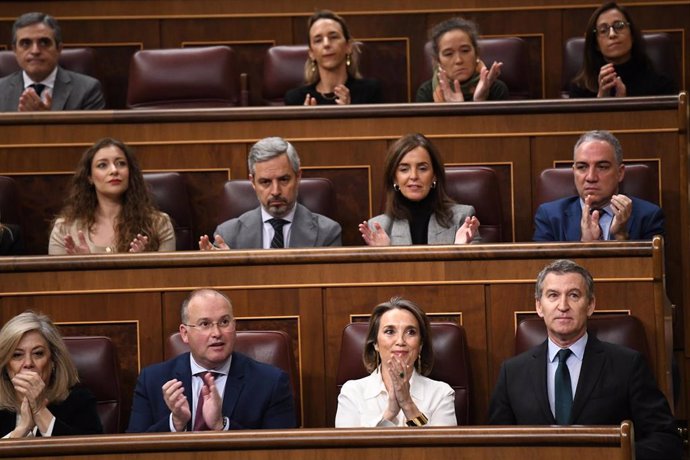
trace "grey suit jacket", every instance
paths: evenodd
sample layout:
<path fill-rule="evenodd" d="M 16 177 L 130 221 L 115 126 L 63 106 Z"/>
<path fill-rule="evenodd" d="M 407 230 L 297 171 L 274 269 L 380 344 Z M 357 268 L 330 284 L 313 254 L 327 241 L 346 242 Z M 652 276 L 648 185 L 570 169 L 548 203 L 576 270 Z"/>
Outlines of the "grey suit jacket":
<path fill-rule="evenodd" d="M 452 206 L 452 225 L 448 228 L 441 226 L 436 219 L 435 215 L 431 216 L 428 228 L 428 244 L 454 244 L 456 232 L 464 222 L 466 218 L 475 215 L 475 210 L 473 206 L 458 204 Z M 412 241 L 409 223 L 407 220 L 392 219 L 385 214 L 381 214 L 372 218 L 368 222 L 371 229 L 374 230 L 374 223 L 379 223 L 383 229 L 389 236 L 392 245 L 411 245 Z M 478 234 L 472 242 L 477 242 L 481 240 Z"/>
<path fill-rule="evenodd" d="M 312 212 L 298 202 L 291 228 L 288 248 L 303 247 L 341 246 L 341 228 L 338 223 L 322 215 Z M 263 234 L 261 212 L 261 208 L 257 207 L 236 218 L 231 219 L 219 225 L 213 234 L 220 234 L 231 249 L 263 249 L 262 238 Z"/>
<path fill-rule="evenodd" d="M 52 111 L 71 110 L 99 110 L 105 108 L 105 103 L 100 82 L 92 77 L 63 69 L 59 66 L 52 94 Z M 0 112 L 16 112 L 20 96 L 24 89 L 23 84 L 22 71 L 19 71 L 0 79 Z"/>

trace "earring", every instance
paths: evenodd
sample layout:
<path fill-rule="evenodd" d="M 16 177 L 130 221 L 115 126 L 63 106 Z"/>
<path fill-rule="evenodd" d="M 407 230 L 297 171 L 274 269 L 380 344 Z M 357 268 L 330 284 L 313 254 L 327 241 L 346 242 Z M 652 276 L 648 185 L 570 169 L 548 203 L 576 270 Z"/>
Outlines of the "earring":
<path fill-rule="evenodd" d="M 312 72 L 316 72 L 317 70 L 317 64 L 315 60 L 312 60 L 311 63 L 311 70 Z"/>
<path fill-rule="evenodd" d="M 346 66 L 349 67 L 351 66 L 351 54 L 347 54 L 346 59 Z"/>
<path fill-rule="evenodd" d="M 434 189 L 436 188 L 436 185 L 437 183 L 435 179 L 432 183 L 431 188 Z"/>
<path fill-rule="evenodd" d="M 400 188 L 398 184 L 396 183 L 393 184 L 393 189 L 396 191 L 400 191 Z"/>

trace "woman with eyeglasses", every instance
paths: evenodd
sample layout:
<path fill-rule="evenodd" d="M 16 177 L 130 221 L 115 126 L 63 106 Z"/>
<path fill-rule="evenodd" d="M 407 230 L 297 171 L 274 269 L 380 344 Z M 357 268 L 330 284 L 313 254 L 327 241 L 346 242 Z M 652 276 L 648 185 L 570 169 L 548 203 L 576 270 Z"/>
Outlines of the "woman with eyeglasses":
<path fill-rule="evenodd" d="M 673 80 L 656 72 L 666 72 L 672 69 L 655 69 L 646 53 L 642 35 L 626 9 L 614 2 L 602 4 L 591 16 L 585 32 L 583 67 L 570 84 L 569 92 L 570 98 L 644 96 L 674 94 L 678 92 L 677 86 Z"/>

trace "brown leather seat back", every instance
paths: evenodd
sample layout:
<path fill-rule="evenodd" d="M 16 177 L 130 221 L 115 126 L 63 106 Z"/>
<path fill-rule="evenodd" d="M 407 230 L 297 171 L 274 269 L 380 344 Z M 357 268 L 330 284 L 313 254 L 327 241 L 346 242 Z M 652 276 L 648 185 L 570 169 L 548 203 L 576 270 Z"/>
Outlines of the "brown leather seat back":
<path fill-rule="evenodd" d="M 434 350 L 434 366 L 428 378 L 445 382 L 455 390 L 455 408 L 457 421 L 459 425 L 469 424 L 470 375 L 469 358 L 469 352 L 464 328 L 453 323 L 431 323 L 432 342 Z M 362 378 L 368 375 L 363 363 L 362 357 L 369 323 L 361 322 L 347 324 L 343 331 L 336 383 L 339 392 L 344 383 L 349 380 Z"/>
<path fill-rule="evenodd" d="M 259 202 L 250 180 L 230 180 L 225 183 L 218 211 L 218 223 L 234 218 L 259 206 Z M 335 192 L 332 182 L 326 178 L 302 178 L 298 190 L 298 202 L 307 207 L 310 211 L 327 216 L 335 220 L 336 214 L 336 201 Z"/>
<path fill-rule="evenodd" d="M 305 63 L 308 58 L 308 45 L 290 45 L 288 46 L 273 46 L 267 50 L 264 59 L 264 64 L 262 84 L 262 96 L 266 105 L 284 105 L 284 95 L 288 90 L 302 86 L 304 83 L 304 69 Z"/>
<path fill-rule="evenodd" d="M 120 394 L 119 367 L 116 350 L 112 342 L 108 337 L 96 336 L 85 336 L 81 337 L 63 337 L 64 342 L 78 370 L 81 383 L 93 393 L 97 401 L 97 408 L 105 433 L 110 434 L 120 432 L 121 398 Z"/>
<path fill-rule="evenodd" d="M 617 315 L 595 314 L 587 321 L 588 331 L 602 341 L 613 343 L 631 348 L 641 353 L 651 366 L 651 362 L 644 327 L 640 320 L 634 316 L 621 314 Z M 520 354 L 544 342 L 548 336 L 543 318 L 535 316 L 524 319 L 518 324 L 515 337 L 515 355 Z"/>
<path fill-rule="evenodd" d="M 236 332 L 236 338 L 234 350 L 248 356 L 254 360 L 280 368 L 289 376 L 295 402 L 295 409 L 297 416 L 297 425 L 301 426 L 300 388 L 297 379 L 297 371 L 290 338 L 285 331 L 245 330 Z M 166 360 L 190 351 L 189 346 L 183 342 L 179 332 L 170 335 L 166 344 L 165 355 Z"/>
<path fill-rule="evenodd" d="M 498 179 L 493 169 L 486 167 L 446 167 L 447 194 L 458 203 L 475 206 L 476 215 L 480 222 L 480 233 L 482 237 L 482 242 L 503 242 L 502 210 L 501 197 L 499 192 Z"/>
<path fill-rule="evenodd" d="M 240 85 L 234 50 L 227 46 L 212 46 L 175 49 L 141 50 L 133 55 L 130 63 L 127 99 L 127 107 L 133 109 L 196 108 L 229 107 L 240 105 Z"/>
<path fill-rule="evenodd" d="M 566 197 L 577 195 L 577 191 L 574 181 L 574 173 L 571 167 L 553 168 L 546 169 L 539 175 L 536 186 L 535 208 L 544 203 Z M 659 205 L 660 201 L 658 178 L 646 164 L 626 164 L 624 179 L 619 185 L 619 193 L 646 200 Z"/>
<path fill-rule="evenodd" d="M 145 173 L 143 176 L 155 203 L 159 210 L 168 214 L 172 221 L 175 233 L 177 250 L 190 250 L 195 248 L 193 218 L 186 182 L 181 174 L 174 172 L 165 172 L 163 173 Z"/>

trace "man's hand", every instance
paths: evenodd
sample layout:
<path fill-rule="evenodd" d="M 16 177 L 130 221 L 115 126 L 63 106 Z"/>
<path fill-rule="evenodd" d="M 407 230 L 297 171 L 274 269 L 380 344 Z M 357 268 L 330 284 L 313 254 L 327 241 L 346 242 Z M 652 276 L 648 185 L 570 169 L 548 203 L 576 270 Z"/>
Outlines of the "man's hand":
<path fill-rule="evenodd" d="M 584 202 L 584 206 L 582 211 L 581 228 L 581 242 L 588 242 L 600 240 L 602 233 L 600 225 L 599 227 L 600 211 L 597 210 L 593 211 L 591 209 L 592 195 L 586 195 Z"/>
<path fill-rule="evenodd" d="M 30 87 L 24 90 L 19 99 L 18 111 L 49 111 L 52 106 L 52 96 L 46 92 L 45 101 L 35 92 L 34 88 Z"/>
<path fill-rule="evenodd" d="M 627 225 L 632 213 L 632 200 L 628 197 L 622 194 L 612 195 L 611 201 L 611 205 L 614 215 L 610 229 L 610 235 L 616 240 L 628 240 L 629 236 L 627 230 Z"/>
<path fill-rule="evenodd" d="M 199 242 L 199 249 L 203 251 L 216 250 L 229 250 L 229 247 L 221 236 L 217 234 L 214 237 L 214 243 L 211 243 L 210 238 L 206 235 L 201 235 Z"/>
<path fill-rule="evenodd" d="M 186 396 L 185 398 L 184 389 L 181 382 L 176 379 L 171 379 L 162 386 L 163 398 L 172 415 L 172 420 L 176 431 L 184 431 L 188 423 L 191 419 L 191 411 Z"/>
<path fill-rule="evenodd" d="M 201 390 L 200 397 L 204 399 L 202 414 L 204 421 L 209 428 L 209 429 L 219 431 L 223 429 L 222 403 L 222 399 L 219 394 L 216 386 L 214 376 L 210 373 L 204 374 L 204 384 Z"/>

